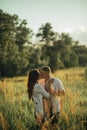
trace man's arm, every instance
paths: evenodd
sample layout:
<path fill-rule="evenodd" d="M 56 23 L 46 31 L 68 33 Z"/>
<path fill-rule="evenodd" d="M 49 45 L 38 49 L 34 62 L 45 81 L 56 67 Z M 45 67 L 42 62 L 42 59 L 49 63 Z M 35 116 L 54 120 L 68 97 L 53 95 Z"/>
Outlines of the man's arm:
<path fill-rule="evenodd" d="M 58 83 L 58 95 L 60 96 L 61 94 L 61 96 L 65 95 L 65 90 L 63 84 L 61 80 L 59 80 Z"/>
<path fill-rule="evenodd" d="M 65 95 L 65 90 L 63 86 L 62 81 L 58 80 L 58 89 L 55 90 L 53 85 L 54 79 L 52 77 L 47 83 L 46 87 L 46 91 L 50 93 L 51 95 L 60 96 L 61 94 L 61 96 Z"/>
<path fill-rule="evenodd" d="M 54 92 L 54 89 L 51 88 L 53 88 L 52 85 L 53 81 L 54 83 L 54 79 L 52 77 L 47 83 L 45 87 L 46 91 L 50 93 L 51 94 L 55 93 Z"/>

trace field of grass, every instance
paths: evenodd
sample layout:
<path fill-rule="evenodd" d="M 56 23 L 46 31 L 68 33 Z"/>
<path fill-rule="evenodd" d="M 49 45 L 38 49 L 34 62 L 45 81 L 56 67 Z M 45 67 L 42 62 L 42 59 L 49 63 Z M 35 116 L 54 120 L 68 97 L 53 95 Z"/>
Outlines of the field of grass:
<path fill-rule="evenodd" d="M 33 111 L 34 113 L 34 109 L 32 101 L 29 101 L 27 93 L 27 77 L 14 77 L 16 78 L 5 79 L 0 81 L 0 130 L 35 130 L 35 126 L 36 122 L 35 121 Z M 84 79 L 84 74 L 85 68 L 75 68 L 71 69 L 68 69 L 56 71 L 53 75 L 61 79 L 64 85 L 66 92 L 66 93 L 65 97 L 62 97 L 61 100 L 61 111 L 59 124 L 60 130 L 87 130 L 87 81 L 85 77 Z"/>

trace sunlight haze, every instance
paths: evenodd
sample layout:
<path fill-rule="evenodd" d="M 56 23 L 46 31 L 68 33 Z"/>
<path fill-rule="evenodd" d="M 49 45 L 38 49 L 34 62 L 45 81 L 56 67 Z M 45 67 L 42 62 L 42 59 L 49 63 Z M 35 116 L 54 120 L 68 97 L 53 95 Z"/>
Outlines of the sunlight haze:
<path fill-rule="evenodd" d="M 28 23 L 28 27 L 32 29 L 35 32 L 33 33 L 37 33 L 38 29 L 40 28 L 41 24 L 45 24 L 47 22 L 51 23 L 54 31 L 59 32 L 57 33 L 66 32 L 70 33 L 70 34 L 74 40 L 77 40 L 81 43 L 79 44 L 83 44 L 87 45 L 87 0 L 0 0 L 0 9 L 1 9 L 5 12 L 9 13 L 10 14 L 17 14 L 21 20 L 26 19 L 27 23 Z"/>

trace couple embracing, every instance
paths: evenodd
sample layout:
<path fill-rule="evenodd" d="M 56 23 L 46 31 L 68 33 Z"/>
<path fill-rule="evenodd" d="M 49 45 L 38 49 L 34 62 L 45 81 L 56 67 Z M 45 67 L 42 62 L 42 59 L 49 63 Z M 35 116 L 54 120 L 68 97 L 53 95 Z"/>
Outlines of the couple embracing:
<path fill-rule="evenodd" d="M 30 71 L 28 79 L 28 91 L 29 99 L 32 99 L 33 103 L 34 101 L 35 113 L 35 117 L 40 130 L 58 130 L 58 125 L 60 110 L 60 96 L 66 95 L 65 94 L 65 90 L 63 86 L 62 81 L 55 77 L 52 77 L 51 74 L 51 68 L 48 66 L 44 66 L 46 67 L 41 68 L 41 70 L 35 69 Z"/>

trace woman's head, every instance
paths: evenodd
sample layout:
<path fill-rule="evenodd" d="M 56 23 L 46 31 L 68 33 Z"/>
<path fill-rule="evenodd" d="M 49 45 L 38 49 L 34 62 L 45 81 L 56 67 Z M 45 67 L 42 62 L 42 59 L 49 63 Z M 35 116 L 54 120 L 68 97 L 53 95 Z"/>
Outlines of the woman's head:
<path fill-rule="evenodd" d="M 38 80 L 40 76 L 40 73 L 38 69 L 34 69 L 29 72 L 28 83 L 28 94 L 30 99 L 32 96 L 33 90 L 35 83 L 37 83 Z"/>
<path fill-rule="evenodd" d="M 39 70 L 35 69 L 33 70 L 31 70 L 29 74 L 29 81 L 31 82 L 36 83 L 40 76 L 40 74 Z"/>

